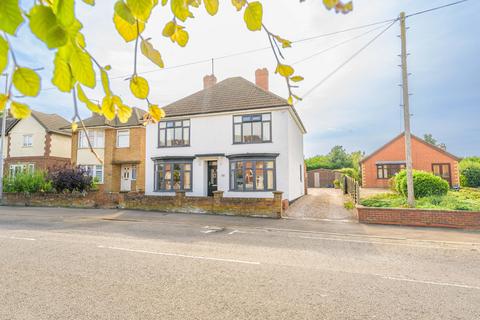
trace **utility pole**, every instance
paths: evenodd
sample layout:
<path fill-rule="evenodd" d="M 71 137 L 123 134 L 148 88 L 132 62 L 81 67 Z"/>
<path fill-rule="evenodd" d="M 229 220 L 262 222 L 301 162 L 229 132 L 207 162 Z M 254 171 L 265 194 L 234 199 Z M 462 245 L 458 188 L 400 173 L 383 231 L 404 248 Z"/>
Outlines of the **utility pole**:
<path fill-rule="evenodd" d="M 405 139 L 406 168 L 407 178 L 407 200 L 409 207 L 415 207 L 414 189 L 413 180 L 413 167 L 412 163 L 411 140 L 410 115 L 409 104 L 408 76 L 407 67 L 406 31 L 405 20 L 405 12 L 400 12 L 401 44 L 401 58 L 402 78 L 403 100 Z"/>
<path fill-rule="evenodd" d="M 1 136 L 0 147 L 0 158 L 1 156 L 0 165 L 0 201 L 4 200 L 3 199 L 3 191 L 4 163 L 4 150 L 5 144 L 6 124 L 6 120 L 8 111 L 6 105 L 3 111 L 2 122 Z M 1 74 L 1 76 L 5 76 L 5 94 L 8 94 L 8 73 L 4 74 Z"/>

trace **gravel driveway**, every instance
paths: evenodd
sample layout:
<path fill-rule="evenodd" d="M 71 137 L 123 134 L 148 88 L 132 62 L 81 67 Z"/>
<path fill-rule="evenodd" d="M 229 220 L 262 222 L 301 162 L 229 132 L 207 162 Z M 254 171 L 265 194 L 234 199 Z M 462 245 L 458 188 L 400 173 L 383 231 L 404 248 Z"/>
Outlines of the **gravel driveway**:
<path fill-rule="evenodd" d="M 310 188 L 307 195 L 295 201 L 285 213 L 285 216 L 289 218 L 300 218 L 331 220 L 354 220 L 353 212 L 344 208 L 344 196 L 341 190 L 329 188 Z"/>

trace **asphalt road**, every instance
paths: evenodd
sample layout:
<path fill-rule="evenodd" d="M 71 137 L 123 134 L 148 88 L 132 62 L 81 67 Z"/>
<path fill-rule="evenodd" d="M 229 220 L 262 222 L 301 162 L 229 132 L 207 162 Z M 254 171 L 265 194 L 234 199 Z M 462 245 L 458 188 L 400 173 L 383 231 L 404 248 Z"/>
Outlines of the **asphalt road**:
<path fill-rule="evenodd" d="M 0 319 L 480 319 L 480 233 L 440 229 L 428 229 L 362 225 L 352 222 L 332 222 L 258 219 L 201 215 L 170 214 L 109 210 L 86 210 L 0 207 Z"/>

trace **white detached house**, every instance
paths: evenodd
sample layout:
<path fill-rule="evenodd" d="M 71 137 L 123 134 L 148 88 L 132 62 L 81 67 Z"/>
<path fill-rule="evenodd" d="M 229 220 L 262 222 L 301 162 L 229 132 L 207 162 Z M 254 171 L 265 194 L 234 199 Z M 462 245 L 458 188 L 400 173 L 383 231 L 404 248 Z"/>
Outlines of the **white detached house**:
<path fill-rule="evenodd" d="M 214 75 L 204 77 L 204 89 L 200 91 L 164 107 L 167 117 L 157 124 L 148 124 L 146 135 L 146 184 L 145 189 L 147 195 L 170 195 L 177 190 L 185 191 L 187 196 L 210 196 L 217 190 L 224 191 L 223 197 L 262 198 L 273 198 L 273 191 L 282 191 L 284 200 L 292 201 L 304 195 L 304 173 L 303 136 L 306 131 L 295 109 L 284 99 L 268 91 L 268 69 L 258 69 L 256 73 L 256 85 L 240 77 L 230 78 L 217 83 Z"/>

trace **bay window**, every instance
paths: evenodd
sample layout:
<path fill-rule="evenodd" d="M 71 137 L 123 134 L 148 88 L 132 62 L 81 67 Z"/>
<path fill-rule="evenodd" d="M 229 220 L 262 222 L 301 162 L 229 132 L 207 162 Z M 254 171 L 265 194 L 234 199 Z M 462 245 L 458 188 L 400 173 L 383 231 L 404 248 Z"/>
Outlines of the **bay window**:
<path fill-rule="evenodd" d="M 192 190 L 192 160 L 156 160 L 154 164 L 154 190 L 158 192 L 190 191 Z"/>
<path fill-rule="evenodd" d="M 232 159 L 230 162 L 230 187 L 231 191 L 239 191 L 243 192 L 254 191 L 274 191 L 276 187 L 276 179 L 275 160 L 271 159 Z"/>

